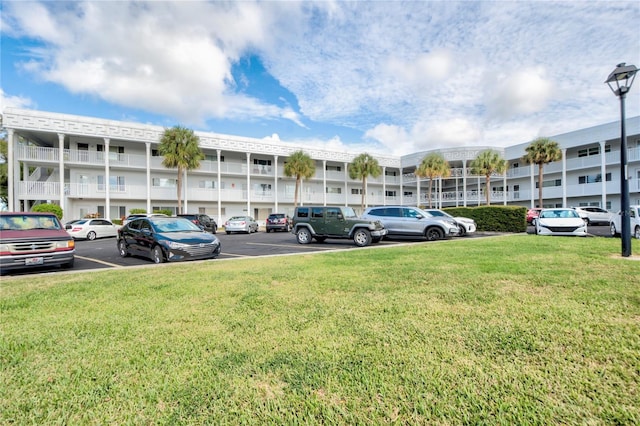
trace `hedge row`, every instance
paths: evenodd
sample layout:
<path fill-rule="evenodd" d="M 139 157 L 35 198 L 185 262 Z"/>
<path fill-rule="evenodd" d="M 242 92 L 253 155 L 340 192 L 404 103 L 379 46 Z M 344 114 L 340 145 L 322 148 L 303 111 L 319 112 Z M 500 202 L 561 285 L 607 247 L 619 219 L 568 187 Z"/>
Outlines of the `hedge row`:
<path fill-rule="evenodd" d="M 520 206 L 479 206 L 477 207 L 455 207 L 441 209 L 451 215 L 471 218 L 475 220 L 478 231 L 505 232 L 511 232 L 515 233 L 526 232 L 527 227 L 526 218 L 527 208 Z"/>

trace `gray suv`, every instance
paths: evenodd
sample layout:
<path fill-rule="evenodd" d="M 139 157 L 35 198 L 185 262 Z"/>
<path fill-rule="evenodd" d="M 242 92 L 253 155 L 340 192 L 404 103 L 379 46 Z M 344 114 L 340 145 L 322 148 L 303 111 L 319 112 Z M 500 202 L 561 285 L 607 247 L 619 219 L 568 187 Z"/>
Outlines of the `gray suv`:
<path fill-rule="evenodd" d="M 309 244 L 313 239 L 322 242 L 328 238 L 343 239 L 353 239 L 356 246 L 362 247 L 373 243 L 377 243 L 388 233 L 380 221 L 367 220 L 358 218 L 353 209 L 349 207 L 305 206 L 296 208 L 294 213 L 292 233 L 296 235 L 299 244 Z"/>
<path fill-rule="evenodd" d="M 379 220 L 388 231 L 388 235 L 415 236 L 423 236 L 429 241 L 445 239 L 459 234 L 459 228 L 455 220 L 444 217 L 435 217 L 424 211 L 415 207 L 401 206 L 381 206 L 366 208 L 361 218 L 372 220 Z"/>

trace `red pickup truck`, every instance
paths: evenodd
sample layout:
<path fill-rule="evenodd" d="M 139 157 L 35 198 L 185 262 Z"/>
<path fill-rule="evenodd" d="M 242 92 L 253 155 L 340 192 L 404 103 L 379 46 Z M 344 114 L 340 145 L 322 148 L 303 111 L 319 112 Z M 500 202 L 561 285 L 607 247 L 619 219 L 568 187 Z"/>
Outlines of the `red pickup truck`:
<path fill-rule="evenodd" d="M 50 266 L 60 266 L 64 268 L 72 268 L 74 264 L 75 242 L 54 214 L 29 212 L 0 212 L 0 274 L 10 270 Z"/>

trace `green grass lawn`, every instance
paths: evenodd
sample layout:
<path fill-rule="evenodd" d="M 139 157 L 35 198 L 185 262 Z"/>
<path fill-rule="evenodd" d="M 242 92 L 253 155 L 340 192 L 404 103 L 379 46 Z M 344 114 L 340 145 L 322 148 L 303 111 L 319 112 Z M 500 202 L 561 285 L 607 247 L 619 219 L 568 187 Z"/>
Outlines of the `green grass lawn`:
<path fill-rule="evenodd" d="M 640 424 L 640 261 L 620 258 L 620 239 L 543 237 L 516 235 L 306 255 L 162 265 L 96 272 L 1 278 L 0 304 L 0 424 L 506 424 Z M 640 252 L 640 241 L 633 240 L 633 253 Z"/>

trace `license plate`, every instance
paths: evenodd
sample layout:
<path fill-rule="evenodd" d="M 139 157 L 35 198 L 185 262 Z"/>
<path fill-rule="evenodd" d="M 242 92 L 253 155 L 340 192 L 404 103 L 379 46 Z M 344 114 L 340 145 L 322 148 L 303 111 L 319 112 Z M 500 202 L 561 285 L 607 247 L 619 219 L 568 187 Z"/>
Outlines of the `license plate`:
<path fill-rule="evenodd" d="M 29 258 L 25 259 L 25 264 L 26 266 L 41 265 L 44 263 L 44 258 L 42 257 L 35 257 L 33 258 Z"/>

